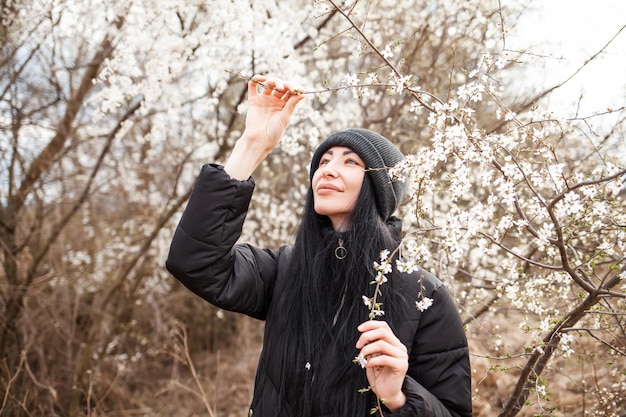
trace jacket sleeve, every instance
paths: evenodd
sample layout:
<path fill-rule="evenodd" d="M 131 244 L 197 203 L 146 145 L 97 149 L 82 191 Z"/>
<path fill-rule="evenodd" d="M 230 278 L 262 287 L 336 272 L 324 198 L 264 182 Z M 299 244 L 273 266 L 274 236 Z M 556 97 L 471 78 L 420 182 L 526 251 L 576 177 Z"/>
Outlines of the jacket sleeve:
<path fill-rule="evenodd" d="M 203 167 L 173 237 L 166 265 L 171 274 L 193 292 L 214 305 L 227 310 L 243 313 L 258 319 L 264 319 L 271 296 L 279 251 L 266 250 L 243 244 L 235 244 L 240 235 L 254 188 L 254 180 L 238 181 L 230 178 L 221 166 L 209 164 Z"/>
<path fill-rule="evenodd" d="M 406 404 L 395 413 L 386 413 L 386 417 L 472 417 L 471 392 L 471 377 L 468 346 L 462 322 L 454 301 L 439 280 L 427 296 L 433 299 L 433 305 L 423 312 L 420 317 L 409 359 L 409 369 L 403 385 L 403 391 L 407 398 Z"/>

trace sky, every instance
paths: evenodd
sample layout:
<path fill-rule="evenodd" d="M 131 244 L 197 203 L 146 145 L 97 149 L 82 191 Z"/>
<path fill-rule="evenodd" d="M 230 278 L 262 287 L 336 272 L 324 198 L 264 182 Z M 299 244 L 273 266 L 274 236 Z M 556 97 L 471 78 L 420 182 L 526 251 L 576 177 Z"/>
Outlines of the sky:
<path fill-rule="evenodd" d="M 617 34 L 617 36 L 598 59 L 580 72 L 551 98 L 550 105 L 568 106 L 574 110 L 574 104 L 582 94 L 579 114 L 586 114 L 603 111 L 608 107 L 618 108 L 626 105 L 626 27 L 626 0 L 538 0 L 536 3 L 537 11 L 526 16 L 524 20 L 519 22 L 519 31 L 508 36 L 507 47 L 511 49 L 529 49 L 541 57 L 528 58 L 537 65 L 537 82 L 545 80 L 548 86 L 562 81 L 572 74 L 589 58 L 598 52 Z"/>

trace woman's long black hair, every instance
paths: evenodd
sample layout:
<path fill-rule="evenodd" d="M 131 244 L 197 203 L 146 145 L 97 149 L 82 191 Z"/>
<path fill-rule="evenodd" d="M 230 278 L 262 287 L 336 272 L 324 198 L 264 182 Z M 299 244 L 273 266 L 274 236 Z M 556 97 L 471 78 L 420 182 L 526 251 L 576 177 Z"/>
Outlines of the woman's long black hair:
<path fill-rule="evenodd" d="M 358 391 L 369 386 L 364 369 L 352 362 L 358 352 L 355 345 L 360 334 L 356 327 L 368 319 L 369 310 L 363 303 L 362 296 L 372 297 L 376 285 L 371 284 L 375 276 L 373 261 L 380 261 L 380 252 L 384 249 L 394 250 L 398 246 L 400 238 L 399 225 L 392 227 L 381 218 L 377 210 L 372 182 L 366 173 L 356 205 L 351 214 L 350 231 L 336 232 L 327 216 L 318 215 L 314 210 L 313 191 L 309 189 L 301 223 L 297 233 L 287 276 L 289 280 L 283 292 L 274 295 L 277 306 L 286 319 L 282 328 L 273 337 L 280 337 L 281 355 L 280 361 L 279 416 L 304 417 L 331 414 L 341 416 L 367 416 L 375 401 L 373 394 Z M 394 292 L 394 278 L 382 286 L 383 318 L 392 325 L 403 300 Z M 348 254 L 343 260 L 334 255 L 341 239 Z"/>

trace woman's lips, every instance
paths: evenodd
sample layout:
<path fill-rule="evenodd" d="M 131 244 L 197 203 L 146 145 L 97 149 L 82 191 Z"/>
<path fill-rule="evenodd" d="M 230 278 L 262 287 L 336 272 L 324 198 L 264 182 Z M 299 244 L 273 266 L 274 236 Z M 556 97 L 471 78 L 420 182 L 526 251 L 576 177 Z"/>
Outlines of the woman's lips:
<path fill-rule="evenodd" d="M 332 184 L 328 183 L 323 183 L 319 185 L 318 184 L 317 190 L 318 192 L 325 191 L 333 191 L 340 192 L 341 190 L 336 186 Z"/>

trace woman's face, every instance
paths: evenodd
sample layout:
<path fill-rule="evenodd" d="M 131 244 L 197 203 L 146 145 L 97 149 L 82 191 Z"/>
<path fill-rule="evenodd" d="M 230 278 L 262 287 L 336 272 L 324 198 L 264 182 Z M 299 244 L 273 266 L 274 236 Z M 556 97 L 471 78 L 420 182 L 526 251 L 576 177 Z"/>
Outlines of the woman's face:
<path fill-rule="evenodd" d="M 349 148 L 338 146 L 331 148 L 322 155 L 319 166 L 312 177 L 312 186 L 314 198 L 314 208 L 317 214 L 329 216 L 335 231 L 346 231 L 350 226 L 348 219 L 351 212 L 355 205 L 362 186 L 365 173 L 365 166 L 361 158 Z"/>

